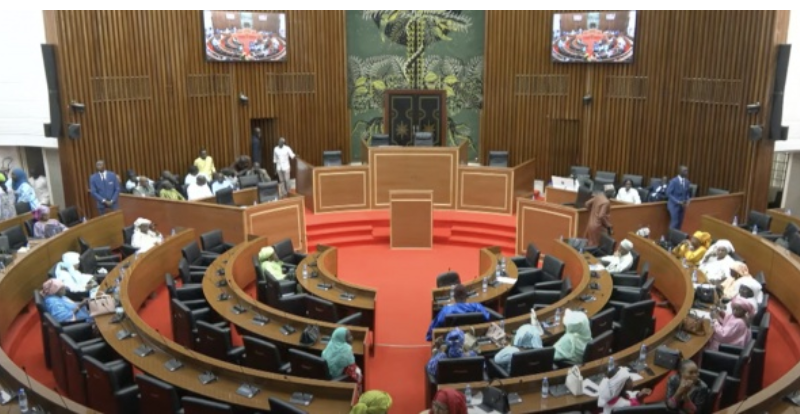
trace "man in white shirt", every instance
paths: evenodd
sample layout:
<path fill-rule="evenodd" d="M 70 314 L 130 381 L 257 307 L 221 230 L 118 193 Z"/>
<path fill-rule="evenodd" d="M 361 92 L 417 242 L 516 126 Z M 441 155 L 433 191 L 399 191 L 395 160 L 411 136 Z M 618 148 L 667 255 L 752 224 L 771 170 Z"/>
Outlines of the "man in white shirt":
<path fill-rule="evenodd" d="M 633 246 L 632 242 L 625 238 L 620 244 L 618 250 L 614 255 L 602 257 L 601 262 L 606 265 L 606 268 L 609 273 L 615 273 L 624 272 L 631 268 L 633 261 L 633 257 L 631 253 Z"/>
<path fill-rule="evenodd" d="M 201 175 L 198 175 L 195 183 L 191 184 L 187 187 L 187 192 L 188 200 L 197 200 L 206 198 L 214 196 L 210 187 L 209 187 L 205 177 Z"/>
<path fill-rule="evenodd" d="M 279 191 L 281 196 L 286 196 L 289 192 L 290 170 L 290 159 L 295 158 L 295 155 L 290 147 L 285 144 L 285 139 L 281 137 L 278 142 L 278 146 L 274 147 L 273 160 L 275 164 L 279 182 L 280 182 Z"/>
<path fill-rule="evenodd" d="M 641 201 L 639 193 L 637 189 L 633 188 L 633 184 L 630 179 L 626 179 L 623 187 L 619 189 L 618 194 L 617 192 L 616 200 L 628 203 L 635 204 L 641 204 Z"/>
<path fill-rule="evenodd" d="M 149 219 L 139 218 L 134 223 L 134 227 L 135 227 L 131 242 L 131 246 L 137 249 L 137 253 L 143 253 L 155 246 L 163 242 L 163 237 L 161 233 L 156 230 L 154 224 Z"/>

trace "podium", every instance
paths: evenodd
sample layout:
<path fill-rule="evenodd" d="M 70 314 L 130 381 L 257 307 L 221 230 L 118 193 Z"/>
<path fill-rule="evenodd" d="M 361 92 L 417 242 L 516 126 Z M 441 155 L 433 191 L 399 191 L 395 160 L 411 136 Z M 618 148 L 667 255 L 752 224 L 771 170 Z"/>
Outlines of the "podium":
<path fill-rule="evenodd" d="M 390 192 L 390 249 L 431 249 L 433 241 L 433 191 L 415 191 L 395 190 Z"/>

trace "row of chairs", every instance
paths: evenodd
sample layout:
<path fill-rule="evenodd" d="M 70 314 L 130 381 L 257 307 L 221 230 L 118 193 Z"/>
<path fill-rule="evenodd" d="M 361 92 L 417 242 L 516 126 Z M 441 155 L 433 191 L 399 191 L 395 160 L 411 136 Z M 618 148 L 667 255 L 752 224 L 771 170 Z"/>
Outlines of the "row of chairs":
<path fill-rule="evenodd" d="M 642 201 L 646 201 L 647 191 L 644 185 L 643 176 L 632 174 L 624 174 L 617 184 L 617 174 L 609 171 L 596 171 L 594 177 L 591 177 L 590 168 L 585 166 L 570 166 L 570 176 L 580 180 L 590 179 L 595 190 L 603 190 L 606 185 L 614 185 L 616 189 L 621 186 L 629 179 L 632 183 L 633 187 L 639 190 Z M 709 196 L 730 194 L 731 191 L 715 187 L 708 187 L 706 194 Z M 647 188 L 662 186 L 662 179 L 657 177 L 650 177 Z M 690 186 L 691 197 L 696 197 L 698 192 L 698 185 L 693 183 Z"/>

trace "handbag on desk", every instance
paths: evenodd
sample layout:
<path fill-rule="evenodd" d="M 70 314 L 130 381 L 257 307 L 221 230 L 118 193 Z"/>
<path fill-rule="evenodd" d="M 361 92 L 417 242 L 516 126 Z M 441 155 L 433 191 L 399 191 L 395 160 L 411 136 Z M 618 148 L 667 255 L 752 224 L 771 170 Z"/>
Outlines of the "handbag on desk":
<path fill-rule="evenodd" d="M 671 349 L 667 347 L 662 345 L 657 348 L 655 354 L 654 365 L 670 370 L 676 370 L 682 359 L 682 352 L 676 349 Z"/>
<path fill-rule="evenodd" d="M 464 344 L 463 346 L 465 351 L 470 351 L 477 346 L 477 339 L 475 335 L 475 331 L 474 327 L 470 327 L 470 330 L 464 332 L 465 335 Z"/>
<path fill-rule="evenodd" d="M 480 408 L 487 412 L 493 410 L 501 414 L 508 414 L 510 411 L 510 407 L 508 395 L 502 388 L 502 382 L 500 382 L 501 387 L 497 387 L 491 386 L 492 382 L 490 381 L 489 386 L 485 387 L 482 392 L 483 398 Z"/>
<path fill-rule="evenodd" d="M 501 345 L 501 346 L 505 344 L 505 339 L 506 335 L 504 330 L 496 323 L 492 323 L 487 330 L 486 336 L 496 344 Z"/>
<path fill-rule="evenodd" d="M 703 336 L 705 333 L 704 320 L 697 315 L 691 312 L 684 318 L 682 325 L 682 329 L 686 332 L 695 335 Z"/>
<path fill-rule="evenodd" d="M 88 300 L 88 307 L 91 317 L 95 317 L 103 315 L 111 314 L 115 313 L 116 305 L 114 298 L 108 295 L 102 295 Z"/>
<path fill-rule="evenodd" d="M 316 325 L 307 325 L 304 329 L 301 335 L 300 340 L 300 344 L 306 346 L 311 346 L 317 343 L 319 339 L 320 333 L 320 328 Z"/>
<path fill-rule="evenodd" d="M 706 304 L 716 304 L 717 300 L 717 293 L 716 288 L 712 285 L 703 284 L 698 286 L 695 290 L 695 298 L 696 300 Z"/>
<path fill-rule="evenodd" d="M 580 370 L 579 366 L 573 366 L 569 371 L 567 375 L 565 384 L 567 389 L 575 396 L 583 395 L 583 379 Z"/>

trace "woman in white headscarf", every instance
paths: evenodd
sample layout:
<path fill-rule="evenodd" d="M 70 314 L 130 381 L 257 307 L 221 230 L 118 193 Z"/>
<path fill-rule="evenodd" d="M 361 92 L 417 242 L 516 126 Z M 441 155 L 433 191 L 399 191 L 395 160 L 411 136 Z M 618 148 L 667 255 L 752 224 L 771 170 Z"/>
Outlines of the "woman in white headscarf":
<path fill-rule="evenodd" d="M 753 306 L 753 310 L 757 311 L 759 306 L 763 301 L 763 293 L 761 284 L 756 280 L 749 276 L 737 280 L 735 284 L 738 289 L 738 294 L 732 298 L 726 309 L 728 313 L 732 313 L 732 305 L 734 300 L 739 299 L 743 299 Z"/>
<path fill-rule="evenodd" d="M 62 256 L 62 260 L 56 266 L 55 275 L 57 280 L 64 284 L 70 293 L 83 293 L 97 286 L 93 276 L 88 274 L 84 274 L 78 270 L 80 259 L 80 255 L 76 252 L 65 252 Z"/>
<path fill-rule="evenodd" d="M 154 225 L 150 220 L 143 218 L 138 218 L 134 223 L 134 232 L 131 241 L 131 246 L 137 249 L 137 253 L 143 253 L 155 246 L 163 242 L 163 235 L 155 229 Z"/>
<path fill-rule="evenodd" d="M 522 350 L 539 349 L 543 347 L 541 338 L 542 332 L 540 328 L 530 324 L 527 324 L 520 327 L 516 333 L 511 346 L 506 346 L 497 353 L 494 358 L 495 363 L 505 368 L 507 372 L 510 372 L 511 361 L 513 354 L 520 352 Z"/>
<path fill-rule="evenodd" d="M 598 400 L 598 407 L 602 408 L 604 414 L 609 414 L 615 409 L 626 407 L 641 405 L 644 397 L 648 396 L 653 392 L 647 388 L 637 391 L 629 391 L 632 387 L 632 382 L 630 373 L 627 368 L 616 368 L 611 371 L 610 375 L 602 380 L 599 387 Z"/>
<path fill-rule="evenodd" d="M 699 268 L 710 282 L 714 284 L 718 284 L 732 278 L 731 273 L 731 268 L 736 261 L 729 255 L 735 251 L 731 242 L 723 239 L 718 241 L 710 247 L 700 264 Z"/>
<path fill-rule="evenodd" d="M 567 309 L 564 316 L 563 323 L 565 330 L 565 334 L 554 344 L 556 361 L 566 361 L 577 364 L 582 363 L 585 349 L 587 344 L 592 340 L 591 328 L 589 320 L 585 313 L 578 311 L 574 311 Z"/>

